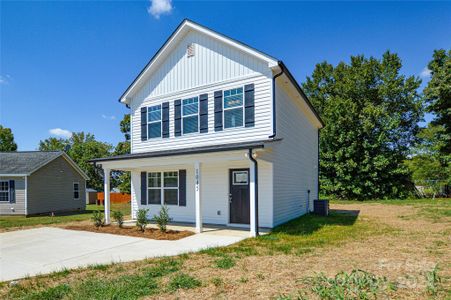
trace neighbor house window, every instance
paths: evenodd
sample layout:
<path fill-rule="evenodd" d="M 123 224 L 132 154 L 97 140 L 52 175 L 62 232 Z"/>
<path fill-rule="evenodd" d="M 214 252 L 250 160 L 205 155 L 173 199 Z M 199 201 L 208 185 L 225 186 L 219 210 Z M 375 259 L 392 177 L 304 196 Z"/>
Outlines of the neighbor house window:
<path fill-rule="evenodd" d="M 178 171 L 168 171 L 164 172 L 152 172 L 148 173 L 148 204 L 157 204 L 178 205 L 178 185 L 179 187 Z"/>
<path fill-rule="evenodd" d="M 243 92 L 243 88 L 235 88 L 237 89 L 225 90 L 224 93 L 224 128 L 242 127 L 244 123 L 244 107 Z"/>
<path fill-rule="evenodd" d="M 148 138 L 154 138 L 161 137 L 161 132 L 162 128 L 161 121 L 161 105 L 158 105 L 154 106 L 148 107 Z"/>
<path fill-rule="evenodd" d="M 198 97 L 192 97 L 194 98 L 185 99 L 183 100 L 182 109 L 182 114 L 183 122 L 182 120 L 183 128 L 183 134 L 186 134 L 198 132 L 199 128 L 199 123 L 198 125 L 199 119 L 198 114 L 199 110 L 199 106 Z"/>
<path fill-rule="evenodd" d="M 73 197 L 74 199 L 78 199 L 80 198 L 80 194 L 79 183 L 73 183 Z"/>
<path fill-rule="evenodd" d="M 9 182 L 7 181 L 0 181 L 0 201 L 4 202 L 8 202 L 9 200 Z"/>

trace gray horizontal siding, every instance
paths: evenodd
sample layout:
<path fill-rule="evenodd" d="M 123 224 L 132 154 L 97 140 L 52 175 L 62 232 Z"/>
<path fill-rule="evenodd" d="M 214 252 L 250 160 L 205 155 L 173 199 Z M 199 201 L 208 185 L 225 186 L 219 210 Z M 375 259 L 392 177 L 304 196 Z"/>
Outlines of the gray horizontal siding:
<path fill-rule="evenodd" d="M 37 214 L 51 212 L 65 211 L 84 210 L 86 202 L 86 186 L 85 181 L 81 175 L 61 156 L 54 160 L 31 175 L 28 181 L 28 214 Z M 73 199 L 73 183 L 77 181 L 80 185 L 80 198 L 77 200 Z"/>
<path fill-rule="evenodd" d="M 0 202 L 0 215 L 25 215 L 25 177 L 0 177 L 0 180 L 15 180 L 15 188 L 16 202 L 14 203 L 4 202 Z"/>

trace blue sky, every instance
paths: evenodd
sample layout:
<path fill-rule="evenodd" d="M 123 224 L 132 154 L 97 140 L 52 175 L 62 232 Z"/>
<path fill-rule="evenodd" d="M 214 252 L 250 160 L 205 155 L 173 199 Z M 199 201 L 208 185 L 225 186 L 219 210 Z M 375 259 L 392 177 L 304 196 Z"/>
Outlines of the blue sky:
<path fill-rule="evenodd" d="M 95 133 L 97 139 L 114 144 L 123 139 L 118 123 L 128 109 L 116 101 L 143 67 L 182 20 L 188 18 L 241 41 L 284 61 L 300 83 L 312 72 L 316 63 L 326 60 L 335 64 L 356 54 L 380 57 L 386 49 L 398 53 L 404 62 L 403 73 L 429 79 L 424 69 L 430 59 L 434 49 L 451 47 L 451 2 L 346 2 L 342 3 L 304 2 L 206 2 L 155 0 L 151 1 L 73 2 L 0 2 L 0 125 L 12 128 L 19 150 L 36 150 L 40 139 L 80 131 Z"/>

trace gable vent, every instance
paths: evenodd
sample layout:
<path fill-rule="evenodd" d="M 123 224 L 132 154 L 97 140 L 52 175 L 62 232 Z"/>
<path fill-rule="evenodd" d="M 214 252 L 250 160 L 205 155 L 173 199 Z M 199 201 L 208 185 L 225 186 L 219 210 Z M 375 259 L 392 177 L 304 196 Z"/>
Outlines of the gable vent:
<path fill-rule="evenodd" d="M 189 57 L 193 57 L 195 54 L 195 48 L 193 43 L 189 43 L 187 46 L 187 56 Z"/>

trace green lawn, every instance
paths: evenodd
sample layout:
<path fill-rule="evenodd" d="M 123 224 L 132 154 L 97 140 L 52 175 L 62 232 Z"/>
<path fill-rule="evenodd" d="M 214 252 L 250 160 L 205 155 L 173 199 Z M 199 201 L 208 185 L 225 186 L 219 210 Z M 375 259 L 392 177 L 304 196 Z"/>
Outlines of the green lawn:
<path fill-rule="evenodd" d="M 87 205 L 85 211 L 72 213 L 66 213 L 56 214 L 54 217 L 46 215 L 32 216 L 27 217 L 23 216 L 0 216 L 0 229 L 8 229 L 42 225 L 59 224 L 77 221 L 89 220 L 92 216 L 92 212 L 96 210 L 104 210 L 104 206 L 94 205 Z M 130 215 L 130 203 L 121 203 L 119 204 L 112 204 L 112 210 L 119 210 L 123 212 L 125 216 Z"/>

